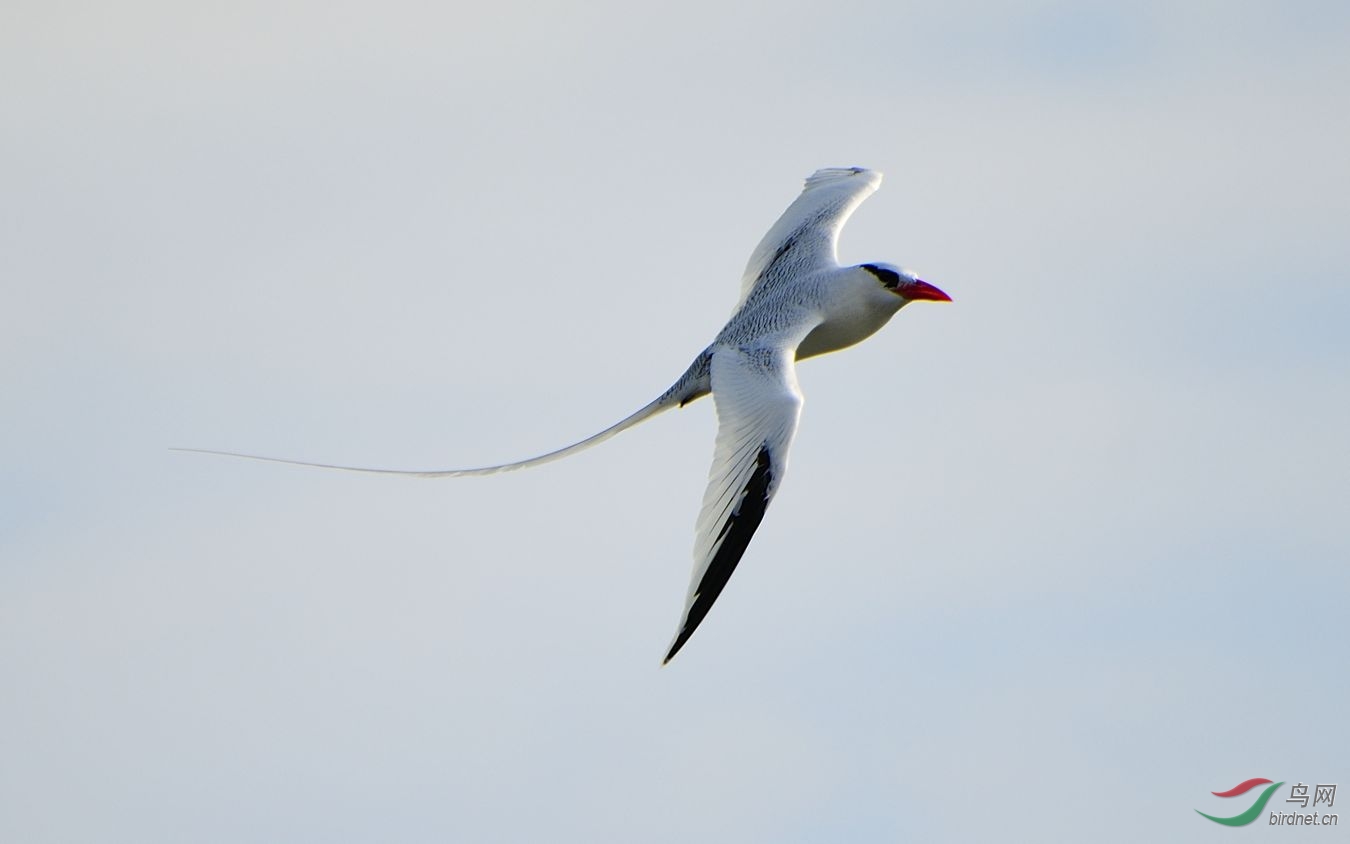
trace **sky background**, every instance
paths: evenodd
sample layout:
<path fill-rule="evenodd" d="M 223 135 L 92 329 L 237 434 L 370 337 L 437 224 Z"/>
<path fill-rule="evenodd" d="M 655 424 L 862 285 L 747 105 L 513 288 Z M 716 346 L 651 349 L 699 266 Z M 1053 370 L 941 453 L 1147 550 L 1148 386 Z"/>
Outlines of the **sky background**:
<path fill-rule="evenodd" d="M 1350 108 L 1350 6 L 1342 2 L 1216 3 L 619 3 L 59 3 L 6 0 L 0 16 L 0 839 L 8 842 L 857 841 L 1192 841 L 1318 837 L 1325 832 L 1218 827 L 1195 814 L 1236 815 L 1250 802 L 1210 796 L 1250 777 L 1350 786 Z M 956 301 L 908 308 L 872 340 L 800 368 L 806 402 L 787 480 L 728 590 L 676 661 L 658 666 L 679 618 L 715 426 L 710 401 L 667 414 L 584 455 L 519 474 L 438 481 L 354 475 L 169 452 L 182 445 L 404 469 L 471 466 L 530 456 L 594 433 L 663 392 L 726 320 L 749 252 L 815 168 L 855 164 L 888 174 L 842 235 L 842 261 L 888 260 L 915 269 Z"/>

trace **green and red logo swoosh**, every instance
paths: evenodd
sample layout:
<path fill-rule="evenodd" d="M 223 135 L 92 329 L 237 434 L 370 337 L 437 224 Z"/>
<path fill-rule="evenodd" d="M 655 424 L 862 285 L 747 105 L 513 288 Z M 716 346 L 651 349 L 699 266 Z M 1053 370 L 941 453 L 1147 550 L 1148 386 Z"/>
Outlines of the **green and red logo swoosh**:
<path fill-rule="evenodd" d="M 1283 782 L 1275 783 L 1265 778 L 1251 778 L 1226 791 L 1218 792 L 1211 792 L 1216 796 L 1226 798 L 1242 795 L 1260 785 L 1270 784 L 1260 795 L 1253 805 L 1240 814 L 1230 817 L 1217 817 L 1196 810 L 1198 814 L 1214 822 L 1229 826 L 1240 826 L 1249 824 L 1260 815 L 1272 794 Z"/>

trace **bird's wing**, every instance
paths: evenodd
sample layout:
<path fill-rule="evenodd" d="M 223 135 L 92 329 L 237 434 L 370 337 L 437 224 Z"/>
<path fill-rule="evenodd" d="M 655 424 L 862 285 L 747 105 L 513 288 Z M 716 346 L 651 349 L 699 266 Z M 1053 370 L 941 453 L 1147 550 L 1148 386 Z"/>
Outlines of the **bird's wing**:
<path fill-rule="evenodd" d="M 753 252 L 743 276 L 740 302 L 744 303 L 752 291 L 765 279 L 784 269 L 793 272 L 837 265 L 836 245 L 839 232 L 849 217 L 862 201 L 878 189 L 882 180 L 881 172 L 855 167 L 820 169 L 806 179 L 803 191 L 772 227 Z"/>
<path fill-rule="evenodd" d="M 711 365 L 711 381 L 719 424 L 712 467 L 696 528 L 694 567 L 681 624 L 663 662 L 670 662 L 708 613 L 741 559 L 784 475 L 788 449 L 794 436 L 803 399 L 796 380 L 794 356 L 798 337 L 786 344 L 714 348 Z M 802 334 L 808 331 L 814 323 L 799 327 Z"/>

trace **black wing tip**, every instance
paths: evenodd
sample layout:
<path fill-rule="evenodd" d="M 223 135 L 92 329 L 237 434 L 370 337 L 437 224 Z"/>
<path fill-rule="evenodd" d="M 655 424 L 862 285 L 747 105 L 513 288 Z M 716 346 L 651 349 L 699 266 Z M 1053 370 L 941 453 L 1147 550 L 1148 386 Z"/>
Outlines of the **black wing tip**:
<path fill-rule="evenodd" d="M 663 659 L 661 665 L 665 666 L 673 659 L 692 635 L 697 625 L 692 628 L 686 625 L 680 632 L 676 639 Z"/>
<path fill-rule="evenodd" d="M 740 505 L 723 526 L 721 533 L 722 542 L 697 588 L 695 595 L 684 620 L 684 624 L 661 665 L 667 665 L 696 631 L 723 590 L 744 554 L 766 511 L 771 496 L 772 476 L 772 461 L 768 444 L 761 445 L 756 461 L 756 467 L 746 485 Z"/>

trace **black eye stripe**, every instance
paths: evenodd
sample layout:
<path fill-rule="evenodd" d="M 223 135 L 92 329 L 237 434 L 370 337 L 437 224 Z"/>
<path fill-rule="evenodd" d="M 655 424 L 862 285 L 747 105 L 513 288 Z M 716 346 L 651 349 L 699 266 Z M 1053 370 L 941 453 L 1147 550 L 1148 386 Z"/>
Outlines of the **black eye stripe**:
<path fill-rule="evenodd" d="M 862 268 L 868 271 L 878 278 L 887 288 L 895 289 L 900 284 L 901 278 L 899 274 L 892 270 L 872 264 L 862 264 Z"/>

